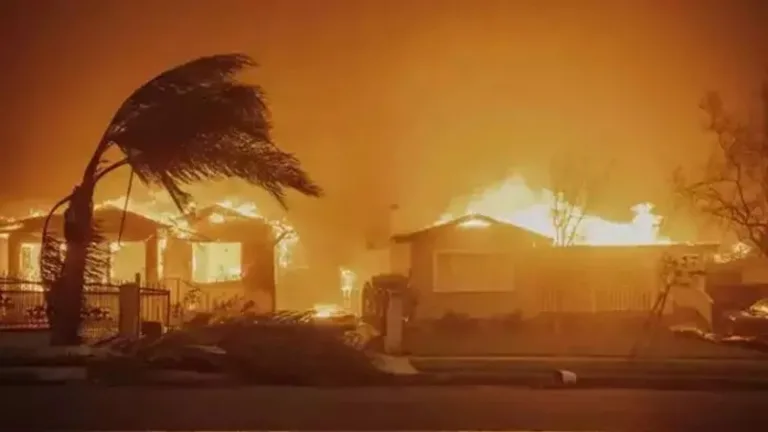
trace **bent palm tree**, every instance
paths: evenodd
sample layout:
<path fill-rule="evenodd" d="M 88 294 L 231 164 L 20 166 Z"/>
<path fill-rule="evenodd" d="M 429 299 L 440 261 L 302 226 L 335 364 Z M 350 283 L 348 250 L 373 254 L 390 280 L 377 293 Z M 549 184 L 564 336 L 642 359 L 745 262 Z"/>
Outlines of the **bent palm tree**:
<path fill-rule="evenodd" d="M 192 198 L 181 186 L 200 181 L 238 178 L 266 190 L 284 206 L 286 189 L 294 189 L 307 196 L 319 197 L 323 192 L 302 169 L 296 157 L 279 149 L 271 140 L 269 113 L 261 88 L 237 80 L 236 75 L 244 69 L 256 65 L 250 57 L 239 54 L 203 57 L 164 72 L 135 91 L 121 106 L 106 129 L 84 173 L 81 181 L 72 194 L 55 205 L 49 214 L 49 219 L 63 204 L 68 204 L 65 214 L 64 238 L 66 248 L 44 228 L 41 258 L 41 273 L 48 288 L 53 344 L 77 344 L 84 284 L 88 274 L 98 275 L 106 251 L 96 246 L 101 242 L 93 219 L 93 194 L 97 182 L 111 171 L 127 165 L 144 184 L 159 186 L 167 190 L 176 205 L 185 215 Z M 105 161 L 107 151 L 112 148 L 120 149 L 124 158 L 116 161 Z"/>

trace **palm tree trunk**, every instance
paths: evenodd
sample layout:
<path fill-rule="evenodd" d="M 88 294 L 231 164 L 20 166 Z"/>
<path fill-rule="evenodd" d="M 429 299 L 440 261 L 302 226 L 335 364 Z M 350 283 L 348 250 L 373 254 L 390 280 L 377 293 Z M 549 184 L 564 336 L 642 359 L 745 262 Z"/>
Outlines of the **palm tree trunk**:
<path fill-rule="evenodd" d="M 51 345 L 76 345 L 80 343 L 79 331 L 81 323 L 81 312 L 84 300 L 83 294 L 84 290 L 87 252 L 92 232 L 93 206 L 93 185 L 81 186 L 76 187 L 68 207 L 65 212 L 64 234 L 67 246 L 62 272 L 52 287 L 52 298 Z"/>

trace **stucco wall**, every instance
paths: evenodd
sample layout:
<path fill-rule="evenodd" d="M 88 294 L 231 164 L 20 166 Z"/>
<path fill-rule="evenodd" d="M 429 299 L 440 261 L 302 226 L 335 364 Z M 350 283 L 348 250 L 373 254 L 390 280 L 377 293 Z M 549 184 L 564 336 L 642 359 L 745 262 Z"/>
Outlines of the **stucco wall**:
<path fill-rule="evenodd" d="M 504 227 L 470 228 L 452 227 L 422 235 L 410 244 L 411 281 L 418 294 L 417 319 L 431 319 L 438 318 L 450 312 L 479 317 L 509 314 L 514 312 L 520 308 L 520 289 L 531 283 L 526 279 L 531 275 L 530 267 L 536 264 L 536 249 L 531 238 L 526 233 Z M 503 292 L 435 292 L 434 269 L 434 254 L 440 251 L 489 252 L 508 253 L 511 257 L 510 265 L 514 266 L 514 290 Z"/>
<path fill-rule="evenodd" d="M 707 248 L 684 245 L 668 246 L 588 247 L 553 248 L 534 244 L 528 236 L 515 234 L 513 230 L 492 228 L 474 229 L 456 227 L 418 237 L 410 243 L 410 259 L 412 283 L 419 297 L 416 319 L 436 319 L 449 312 L 465 314 L 478 318 L 510 314 L 520 312 L 526 319 L 544 312 L 562 312 L 647 311 L 652 305 L 660 288 L 661 258 L 665 253 L 678 254 L 709 252 Z M 441 250 L 455 250 L 485 252 L 502 252 L 511 254 L 510 265 L 514 267 L 515 290 L 510 292 L 459 292 L 455 293 L 435 292 L 434 269 L 434 253 Z M 667 311 L 671 310 L 674 299 L 668 303 Z M 707 311 L 703 304 L 696 307 Z"/>

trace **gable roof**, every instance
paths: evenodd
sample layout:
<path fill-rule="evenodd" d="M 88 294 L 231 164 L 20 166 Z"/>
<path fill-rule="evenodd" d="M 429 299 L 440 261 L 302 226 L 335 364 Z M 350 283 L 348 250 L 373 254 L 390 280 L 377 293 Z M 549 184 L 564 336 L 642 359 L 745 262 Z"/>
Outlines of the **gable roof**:
<path fill-rule="evenodd" d="M 463 225 L 474 224 L 479 227 L 494 227 L 516 232 L 521 235 L 530 237 L 533 240 L 551 243 L 553 239 L 514 224 L 498 220 L 489 216 L 480 214 L 470 214 L 442 223 L 438 224 L 413 232 L 395 235 L 390 238 L 396 243 L 405 243 L 413 241 L 424 235 Z"/>
<path fill-rule="evenodd" d="M 126 211 L 122 238 L 127 241 L 135 241 L 144 240 L 156 234 L 159 229 L 169 228 L 169 226 L 161 223 L 137 213 L 130 211 Z M 100 231 L 105 235 L 116 234 L 120 232 L 120 227 L 123 221 L 123 209 L 112 205 L 107 205 L 102 207 L 95 208 L 93 214 Z M 47 215 L 42 216 L 35 216 L 11 222 L 0 226 L 0 233 L 19 233 L 31 235 L 41 235 Z M 55 213 L 51 218 L 49 229 L 52 233 L 63 234 L 64 216 L 60 213 Z"/>
<path fill-rule="evenodd" d="M 272 228 L 268 221 L 262 217 L 250 216 L 229 208 L 216 204 L 199 210 L 190 218 L 191 234 L 188 240 L 205 242 L 214 241 L 241 241 L 256 238 L 254 237 L 264 238 L 272 236 Z M 222 218 L 217 220 L 216 215 Z"/>

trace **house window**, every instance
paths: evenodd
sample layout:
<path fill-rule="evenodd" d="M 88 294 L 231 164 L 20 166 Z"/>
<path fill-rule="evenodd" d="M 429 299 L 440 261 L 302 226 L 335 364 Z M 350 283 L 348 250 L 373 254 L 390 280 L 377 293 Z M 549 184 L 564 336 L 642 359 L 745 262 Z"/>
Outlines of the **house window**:
<path fill-rule="evenodd" d="M 514 273 L 512 255 L 503 253 L 491 253 L 457 252 L 437 252 L 434 257 L 434 291 L 441 292 L 489 292 L 514 291 Z"/>
<path fill-rule="evenodd" d="M 193 243 L 192 271 L 193 281 L 198 283 L 215 282 L 238 280 L 242 279 L 241 256 L 241 243 L 205 242 Z"/>

